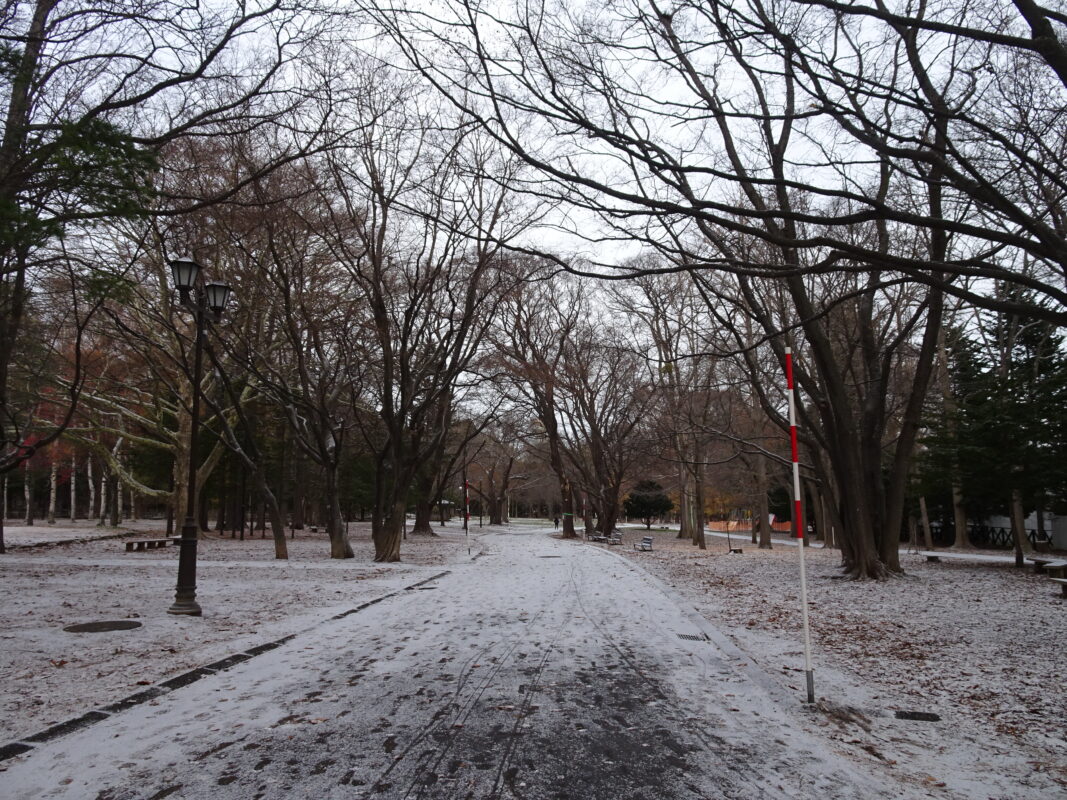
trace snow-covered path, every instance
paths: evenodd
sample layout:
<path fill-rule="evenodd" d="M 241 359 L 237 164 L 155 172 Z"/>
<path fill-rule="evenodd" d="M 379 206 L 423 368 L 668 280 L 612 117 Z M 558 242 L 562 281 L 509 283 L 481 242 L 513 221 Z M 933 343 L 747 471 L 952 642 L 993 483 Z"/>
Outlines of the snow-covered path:
<path fill-rule="evenodd" d="M 304 633 L 284 646 L 11 759 L 0 779 L 0 795 L 13 798 L 360 798 L 570 798 L 574 800 L 657 798 L 834 798 L 927 796 L 882 784 L 798 730 L 799 699 L 776 696 L 733 651 L 721 648 L 660 584 L 611 552 L 550 538 L 544 529 L 491 534 L 482 539 L 486 553 L 433 582 Z"/>

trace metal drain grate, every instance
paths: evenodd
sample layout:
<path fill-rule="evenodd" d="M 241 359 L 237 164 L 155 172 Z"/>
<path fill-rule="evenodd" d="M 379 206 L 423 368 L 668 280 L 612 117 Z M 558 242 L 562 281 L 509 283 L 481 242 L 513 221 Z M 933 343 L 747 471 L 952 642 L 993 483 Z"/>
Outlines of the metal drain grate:
<path fill-rule="evenodd" d="M 548 559 L 562 558 L 562 556 L 556 555 L 541 555 L 543 556 L 539 556 L 539 558 Z"/>
<path fill-rule="evenodd" d="M 895 712 L 895 718 L 904 720 L 923 721 L 935 722 L 941 719 L 939 715 L 934 713 L 917 711 L 903 711 L 899 710 Z"/>
<path fill-rule="evenodd" d="M 118 620 L 114 621 L 98 621 L 71 625 L 64 628 L 64 631 L 75 633 L 91 633 L 108 632 L 133 629 L 141 627 L 143 623 L 133 620 Z"/>
<path fill-rule="evenodd" d="M 684 634 L 678 634 L 678 637 L 685 640 L 694 641 L 706 641 L 706 637 L 702 635 Z"/>

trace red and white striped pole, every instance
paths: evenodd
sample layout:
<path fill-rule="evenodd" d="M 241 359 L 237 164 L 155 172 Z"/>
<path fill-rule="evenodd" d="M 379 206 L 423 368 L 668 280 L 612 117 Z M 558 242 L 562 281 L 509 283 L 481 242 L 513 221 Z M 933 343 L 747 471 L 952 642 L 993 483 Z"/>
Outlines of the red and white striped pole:
<path fill-rule="evenodd" d="M 808 613 L 804 537 L 804 521 L 801 515 L 802 499 L 800 484 L 796 418 L 795 394 L 792 351 L 791 347 L 786 347 L 785 352 L 790 434 L 794 497 L 793 518 L 796 532 L 800 571 L 800 598 L 804 643 L 804 658 L 807 694 L 807 703 L 815 703 Z"/>

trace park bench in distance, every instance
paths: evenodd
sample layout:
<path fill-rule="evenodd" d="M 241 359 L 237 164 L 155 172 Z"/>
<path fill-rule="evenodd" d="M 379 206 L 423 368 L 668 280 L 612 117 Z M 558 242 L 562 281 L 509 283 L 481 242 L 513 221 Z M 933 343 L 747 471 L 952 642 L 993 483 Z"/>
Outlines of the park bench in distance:
<path fill-rule="evenodd" d="M 1014 563 L 1014 556 L 1005 556 L 991 555 L 976 553 L 941 551 L 920 551 L 918 555 L 925 556 L 928 562 L 938 562 L 943 558 L 963 560 L 991 562 L 992 563 Z"/>
<path fill-rule="evenodd" d="M 1030 556 L 1025 558 L 1026 561 L 1031 562 L 1034 566 L 1034 573 L 1039 574 L 1046 571 L 1050 576 L 1063 577 L 1064 569 L 1067 569 L 1067 562 L 1060 557 L 1050 556 Z"/>
<path fill-rule="evenodd" d="M 176 543 L 180 542 L 180 537 L 164 537 L 166 538 L 149 539 L 129 540 L 125 542 L 125 552 L 144 551 L 150 549 L 155 549 L 167 546 L 172 543 Z"/>
<path fill-rule="evenodd" d="M 588 537 L 590 541 L 609 544 L 610 545 L 621 545 L 621 534 L 618 530 L 610 532 L 610 535 L 597 534 Z"/>
<path fill-rule="evenodd" d="M 653 548 L 653 537 L 649 536 L 644 536 L 640 542 L 634 544 L 634 549 L 641 551 L 651 551 Z"/>

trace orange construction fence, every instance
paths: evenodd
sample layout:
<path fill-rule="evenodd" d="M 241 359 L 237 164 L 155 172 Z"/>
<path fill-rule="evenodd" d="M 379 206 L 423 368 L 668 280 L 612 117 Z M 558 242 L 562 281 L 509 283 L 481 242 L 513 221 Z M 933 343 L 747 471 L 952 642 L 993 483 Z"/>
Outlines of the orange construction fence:
<path fill-rule="evenodd" d="M 708 522 L 706 526 L 708 530 L 719 532 L 750 532 L 752 528 L 752 522 L 749 520 L 713 521 Z M 772 531 L 791 533 L 791 521 L 786 521 L 776 521 L 771 524 Z"/>

